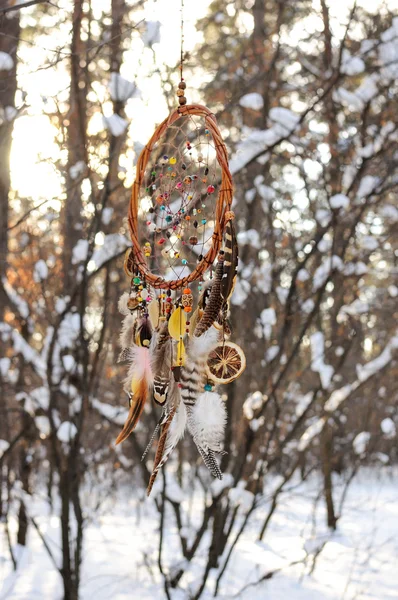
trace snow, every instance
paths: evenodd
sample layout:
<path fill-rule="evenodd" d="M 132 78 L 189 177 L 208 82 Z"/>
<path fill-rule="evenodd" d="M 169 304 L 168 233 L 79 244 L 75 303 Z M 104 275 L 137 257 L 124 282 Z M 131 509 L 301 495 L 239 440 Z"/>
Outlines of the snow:
<path fill-rule="evenodd" d="M 351 56 L 350 52 L 346 49 L 344 49 L 343 52 L 341 67 L 341 72 L 347 75 L 351 76 L 359 74 L 363 72 L 365 68 L 365 64 L 363 60 L 359 57 Z"/>
<path fill-rule="evenodd" d="M 271 307 L 271 308 L 262 309 L 264 310 L 260 313 L 260 322 L 263 328 L 264 337 L 268 340 L 270 339 L 272 331 L 272 327 L 276 324 L 276 314 L 275 309 Z"/>
<path fill-rule="evenodd" d="M 357 193 L 357 198 L 362 199 L 371 195 L 380 183 L 380 178 L 375 176 L 369 175 L 365 175 L 361 180 Z"/>
<path fill-rule="evenodd" d="M 0 71 L 4 71 L 13 69 L 14 63 L 14 62 L 11 56 L 5 52 L 1 51 L 0 52 Z"/>
<path fill-rule="evenodd" d="M 75 365 L 75 360 L 73 356 L 69 355 L 64 355 L 62 358 L 62 360 L 64 367 L 67 372 L 71 372 L 74 369 Z"/>
<path fill-rule="evenodd" d="M 228 496 L 230 503 L 234 506 L 242 506 L 246 510 L 250 509 L 254 499 L 254 494 L 249 491 L 244 489 L 245 482 L 239 482 L 238 486 L 229 490 Z"/>
<path fill-rule="evenodd" d="M 37 427 L 40 433 L 40 437 L 43 439 L 49 436 L 50 432 L 50 423 L 48 417 L 44 416 L 36 416 L 34 420 Z"/>
<path fill-rule="evenodd" d="M 135 97 L 140 97 L 139 91 L 135 83 L 128 80 L 124 78 L 118 73 L 112 72 L 110 77 L 109 88 L 110 95 L 113 101 L 117 101 L 125 103 L 129 99 Z"/>
<path fill-rule="evenodd" d="M 111 221 L 113 215 L 114 209 L 111 207 L 105 207 L 102 212 L 102 223 L 105 225 L 109 225 Z"/>
<path fill-rule="evenodd" d="M 364 302 L 359 299 L 355 299 L 350 305 L 343 305 L 340 310 L 339 314 L 357 315 L 364 314 L 369 312 L 369 307 L 368 303 Z"/>
<path fill-rule="evenodd" d="M 57 437 L 60 441 L 64 443 L 68 443 L 75 437 L 77 433 L 77 429 L 75 425 L 68 421 L 62 422 L 57 431 Z"/>
<path fill-rule="evenodd" d="M 269 114 L 271 120 L 279 124 L 286 133 L 290 133 L 290 131 L 294 131 L 298 124 L 301 116 L 288 109 L 281 107 L 275 107 L 270 109 Z"/>
<path fill-rule="evenodd" d="M 103 118 L 105 127 L 109 130 L 112 136 L 117 137 L 121 136 L 126 130 L 128 126 L 128 121 L 119 115 L 115 113 L 110 116 Z"/>
<path fill-rule="evenodd" d="M 10 358 L 6 357 L 2 357 L 4 358 L 0 358 L 0 375 L 4 378 L 6 377 L 11 365 L 11 362 Z"/>
<path fill-rule="evenodd" d="M 247 398 L 243 405 L 243 413 L 245 417 L 249 420 L 253 419 L 255 412 L 262 408 L 267 399 L 267 397 L 263 395 L 260 391 L 256 391 Z"/>
<path fill-rule="evenodd" d="M 336 194 L 330 198 L 330 205 L 332 209 L 338 209 L 342 208 L 346 210 L 350 204 L 349 199 L 346 195 L 342 194 Z"/>
<path fill-rule="evenodd" d="M 160 35 L 161 23 L 158 21 L 147 21 L 145 30 L 142 35 L 142 40 L 145 46 L 151 47 L 154 44 L 160 42 Z"/>
<path fill-rule="evenodd" d="M 363 432 L 359 433 L 354 439 L 353 442 L 353 446 L 354 450 L 357 455 L 363 455 L 366 451 L 371 435 L 369 432 Z"/>
<path fill-rule="evenodd" d="M 398 17 L 395 17 L 392 21 L 392 26 L 381 34 L 381 43 L 378 49 L 380 62 L 384 65 L 382 72 L 383 76 L 388 79 L 393 79 L 398 78 Z"/>
<path fill-rule="evenodd" d="M 85 171 L 87 167 L 84 161 L 79 161 L 74 165 L 72 165 L 69 169 L 69 174 L 71 178 L 71 179 L 75 180 L 79 178 Z"/>
<path fill-rule="evenodd" d="M 123 426 L 127 418 L 129 412 L 127 408 L 123 408 L 119 406 L 114 406 L 100 401 L 96 399 L 92 399 L 92 406 L 103 416 L 108 420 L 117 425 Z"/>
<path fill-rule="evenodd" d="M 80 239 L 76 244 L 73 249 L 72 254 L 72 264 L 77 264 L 86 260 L 88 253 L 89 248 L 89 244 L 88 240 L 86 240 Z"/>
<path fill-rule="evenodd" d="M 210 491 L 213 497 L 217 497 L 225 490 L 232 487 L 234 483 L 234 479 L 231 473 L 224 473 L 222 480 L 216 479 L 210 484 Z"/>
<path fill-rule="evenodd" d="M 272 346 L 266 351 L 265 358 L 266 362 L 270 362 L 276 357 L 279 352 L 279 346 L 275 345 L 273 346 Z"/>
<path fill-rule="evenodd" d="M 247 136 L 237 145 L 237 151 L 230 161 L 230 171 L 235 174 L 245 167 L 255 156 L 263 154 L 264 162 L 268 160 L 268 156 L 264 156 L 268 148 L 277 144 L 284 139 L 289 137 L 296 129 L 300 120 L 300 116 L 292 111 L 283 107 L 275 107 L 270 110 L 269 115 L 272 125 L 269 129 L 263 130 L 255 130 L 249 129 L 243 130 L 243 136 Z"/>
<path fill-rule="evenodd" d="M 323 286 L 326 281 L 332 270 L 337 270 L 341 271 L 344 265 L 340 257 L 334 255 L 331 257 L 327 257 L 316 270 L 313 277 L 313 291 L 316 291 Z"/>
<path fill-rule="evenodd" d="M 314 418 L 313 422 L 309 426 L 303 434 L 300 439 L 298 445 L 298 450 L 301 451 L 305 450 L 311 442 L 322 430 L 325 424 L 326 420 L 323 416 L 322 418 Z"/>
<path fill-rule="evenodd" d="M 393 298 L 396 298 L 398 295 L 398 287 L 395 285 L 391 285 L 388 287 L 388 291 L 389 295 Z"/>
<path fill-rule="evenodd" d="M 1 439 L 0 440 L 0 458 L 2 457 L 4 453 L 9 447 L 9 445 L 10 445 L 8 441 Z"/>
<path fill-rule="evenodd" d="M 113 234 L 105 235 L 103 244 L 95 249 L 87 268 L 91 271 L 98 269 L 106 262 L 119 255 L 124 252 L 127 248 L 131 246 L 131 241 L 125 236 L 117 233 Z"/>
<path fill-rule="evenodd" d="M 369 362 L 364 365 L 357 365 L 357 375 L 360 382 L 366 381 L 370 377 L 374 375 L 387 365 L 393 359 L 393 355 L 394 351 L 398 348 L 398 335 L 395 335 L 388 343 L 382 352 L 373 360 Z"/>
<path fill-rule="evenodd" d="M 334 412 L 339 406 L 342 402 L 346 400 L 353 390 L 353 386 L 349 384 L 339 389 L 334 390 L 327 401 L 324 406 L 325 411 Z"/>
<path fill-rule="evenodd" d="M 259 93 L 250 93 L 246 94 L 240 98 L 239 103 L 240 106 L 251 109 L 257 111 L 262 109 L 264 105 L 263 98 Z"/>
<path fill-rule="evenodd" d="M 261 247 L 260 236 L 259 232 L 254 229 L 250 229 L 246 231 L 242 231 L 238 232 L 237 236 L 237 240 L 239 245 L 250 245 L 255 248 L 258 249 Z"/>
<path fill-rule="evenodd" d="M 33 278 L 35 282 L 40 282 L 44 280 L 48 277 L 48 269 L 47 265 L 44 260 L 41 259 L 35 263 L 33 274 Z"/>
<path fill-rule="evenodd" d="M 239 306 L 243 304 L 249 295 L 251 290 L 251 287 L 249 282 L 245 280 L 238 279 L 236 283 L 234 291 L 231 297 L 231 304 Z"/>
<path fill-rule="evenodd" d="M 298 418 L 302 416 L 308 407 L 312 400 L 314 396 L 312 392 L 309 392 L 303 396 L 299 397 L 296 404 L 295 411 L 296 415 Z"/>
<path fill-rule="evenodd" d="M 258 532 L 269 510 L 269 502 L 261 503 L 235 547 L 229 564 L 221 583 L 218 598 L 246 600 L 329 600 L 361 598 L 368 600 L 393 600 L 398 584 L 396 558 L 398 551 L 398 519 L 396 474 L 391 468 L 380 465 L 377 470 L 363 469 L 349 488 L 344 508 L 338 522 L 338 530 L 332 533 L 326 528 L 324 503 L 317 501 L 320 482 L 316 476 L 303 483 L 296 477 L 290 487 L 282 496 L 262 542 L 257 542 Z M 132 484 L 121 491 L 114 499 L 102 498 L 97 519 L 87 518 L 84 543 L 81 600 L 129 600 L 136 598 L 142 600 L 162 599 L 164 595 L 163 581 L 156 573 L 159 521 L 154 501 L 142 501 L 140 491 Z M 63 596 L 61 577 L 51 562 L 36 531 L 31 528 L 28 545 L 19 556 L 18 572 L 14 573 L 7 548 L 5 533 L 1 530 L 1 547 L 4 551 L 0 565 L 0 597 L 10 600 L 59 599 Z M 43 499 L 35 496 L 29 503 L 29 510 L 59 561 L 60 523 Z M 181 565 L 180 542 L 176 530 L 173 511 L 167 507 L 163 559 L 167 572 L 175 570 L 177 564 Z M 185 573 L 180 590 L 172 590 L 172 600 L 185 600 L 192 595 L 192 581 L 196 583 L 205 559 L 199 557 L 183 564 Z M 200 495 L 193 497 L 191 520 L 195 523 L 201 518 Z M 344 479 L 336 476 L 334 480 L 337 505 L 344 488 Z M 11 513 L 8 518 L 13 537 L 17 529 L 17 516 Z M 214 593 L 214 586 L 208 585 L 201 599 L 210 600 Z M 313 554 L 323 546 L 312 573 Z M 94 490 L 87 490 L 94 504 L 99 493 Z M 243 506 L 239 509 L 238 528 L 246 511 Z M 268 485 L 277 485 L 277 477 L 268 476 Z M 233 488 L 232 497 L 242 495 L 240 488 Z M 182 533 L 189 535 L 193 525 L 182 528 Z M 262 577 L 273 571 L 274 575 L 256 584 Z"/>
<path fill-rule="evenodd" d="M 7 295 L 11 301 L 18 309 L 20 315 L 26 320 L 29 316 L 29 309 L 28 305 L 24 299 L 20 297 L 18 293 L 17 293 L 4 276 L 2 279 L 2 284 Z"/>
<path fill-rule="evenodd" d="M 316 372 L 318 372 L 321 380 L 322 388 L 327 389 L 330 385 L 334 372 L 334 368 L 330 365 L 326 365 L 324 361 L 324 336 L 322 332 L 315 332 L 310 336 L 312 358 L 311 369 Z"/>
<path fill-rule="evenodd" d="M 387 418 L 383 419 L 380 425 L 382 431 L 384 435 L 387 439 L 391 439 L 395 437 L 396 435 L 396 427 L 393 420 L 390 418 Z"/>

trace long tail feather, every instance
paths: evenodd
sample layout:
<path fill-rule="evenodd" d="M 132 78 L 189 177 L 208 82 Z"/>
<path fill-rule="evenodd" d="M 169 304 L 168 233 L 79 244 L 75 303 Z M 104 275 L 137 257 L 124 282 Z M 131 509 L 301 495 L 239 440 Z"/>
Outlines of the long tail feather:
<path fill-rule="evenodd" d="M 142 414 L 148 395 L 148 386 L 146 381 L 143 378 L 139 383 L 137 388 L 132 397 L 130 410 L 125 424 L 122 430 L 116 440 L 116 445 L 124 441 L 134 430 Z"/>
<path fill-rule="evenodd" d="M 148 349 L 140 346 L 134 346 L 130 351 L 130 357 L 131 363 L 127 377 L 125 381 L 125 390 L 132 393 L 129 413 L 125 424 L 116 441 L 116 445 L 125 440 L 135 428 L 141 416 L 151 388 L 153 384 L 153 379 Z"/>
<path fill-rule="evenodd" d="M 172 421 L 174 417 L 176 410 L 174 406 L 168 415 L 166 420 L 162 427 L 162 431 L 159 440 L 154 462 L 153 470 L 148 484 L 147 491 L 147 495 L 149 496 L 151 492 L 158 473 L 161 467 L 163 455 L 164 450 L 169 429 Z"/>

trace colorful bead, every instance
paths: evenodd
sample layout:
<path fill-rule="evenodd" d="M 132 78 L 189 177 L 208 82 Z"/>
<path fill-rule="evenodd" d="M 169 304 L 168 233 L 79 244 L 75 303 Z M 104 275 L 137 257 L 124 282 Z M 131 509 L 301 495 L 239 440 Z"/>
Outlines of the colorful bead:
<path fill-rule="evenodd" d="M 161 245 L 164 244 L 166 240 L 164 239 L 166 238 L 160 238 L 157 243 L 159 244 L 157 245 Z"/>
<path fill-rule="evenodd" d="M 173 165 L 174 164 L 176 164 L 177 160 L 175 157 L 171 157 L 169 162 Z"/>
<path fill-rule="evenodd" d="M 185 259 L 182 259 L 182 261 L 181 261 L 183 265 L 189 264 L 187 263 L 189 262 Z"/>
<path fill-rule="evenodd" d="M 183 185 L 182 182 L 178 182 L 176 185 L 176 189 L 181 189 Z"/>
<path fill-rule="evenodd" d="M 214 193 L 215 189 L 216 188 L 212 185 L 209 185 L 207 189 L 207 191 L 209 194 Z"/>
<path fill-rule="evenodd" d="M 186 288 L 183 290 L 183 294 L 191 294 L 191 290 L 190 288 Z"/>
<path fill-rule="evenodd" d="M 206 219 L 202 219 L 201 222 L 202 224 L 206 224 L 207 220 Z"/>
<path fill-rule="evenodd" d="M 192 307 L 190 306 L 186 306 L 185 308 L 184 306 L 184 310 L 186 313 L 190 313 L 192 311 Z"/>
<path fill-rule="evenodd" d="M 141 279 L 138 277 L 134 277 L 133 280 L 133 282 L 135 285 L 139 285 L 141 283 Z"/>
<path fill-rule="evenodd" d="M 172 217 L 171 215 L 167 215 L 165 219 L 168 223 L 172 221 Z"/>
<path fill-rule="evenodd" d="M 198 238 L 195 236 L 191 236 L 189 239 L 189 243 L 192 245 L 196 245 L 198 242 Z"/>
<path fill-rule="evenodd" d="M 210 383 L 206 383 L 208 384 L 205 384 L 204 389 L 206 391 L 211 391 L 212 389 L 212 385 Z"/>

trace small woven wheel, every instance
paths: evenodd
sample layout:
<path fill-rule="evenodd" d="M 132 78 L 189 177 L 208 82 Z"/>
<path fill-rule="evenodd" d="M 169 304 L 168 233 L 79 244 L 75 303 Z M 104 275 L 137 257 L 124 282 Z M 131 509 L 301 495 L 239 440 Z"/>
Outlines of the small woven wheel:
<path fill-rule="evenodd" d="M 199 105 L 185 105 L 178 108 L 158 126 L 149 142 L 142 151 L 137 162 L 136 180 L 133 185 L 128 217 L 132 246 L 132 260 L 135 267 L 148 284 L 155 288 L 175 290 L 184 287 L 189 283 L 199 279 L 215 260 L 221 247 L 223 234 L 231 208 L 233 188 L 232 179 L 228 164 L 228 157 L 226 147 L 223 141 L 214 115 L 206 107 Z M 140 195 L 148 165 L 151 159 L 151 155 L 156 144 L 165 134 L 168 128 L 172 127 L 179 119 L 193 116 L 203 117 L 204 125 L 211 134 L 215 150 L 217 162 L 221 170 L 221 181 L 215 206 L 214 221 L 214 230 L 212 235 L 210 248 L 200 260 L 195 268 L 185 277 L 168 280 L 152 272 L 146 261 L 141 245 L 139 226 L 139 213 Z"/>

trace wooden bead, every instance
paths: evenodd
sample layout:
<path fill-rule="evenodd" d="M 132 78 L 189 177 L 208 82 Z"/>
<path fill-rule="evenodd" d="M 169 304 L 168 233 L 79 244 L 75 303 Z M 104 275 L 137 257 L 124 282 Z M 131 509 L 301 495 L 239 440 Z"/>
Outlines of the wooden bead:
<path fill-rule="evenodd" d="M 187 89 L 186 88 L 186 83 L 183 81 L 182 81 L 178 84 L 178 88 L 182 89 L 183 90 Z"/>
<path fill-rule="evenodd" d="M 176 91 L 178 97 L 180 97 L 184 96 L 184 91 L 182 89 L 178 89 L 177 92 Z"/>
<path fill-rule="evenodd" d="M 179 102 L 181 106 L 182 106 L 186 105 L 187 101 L 186 97 L 184 96 L 180 97 L 179 98 Z"/>

